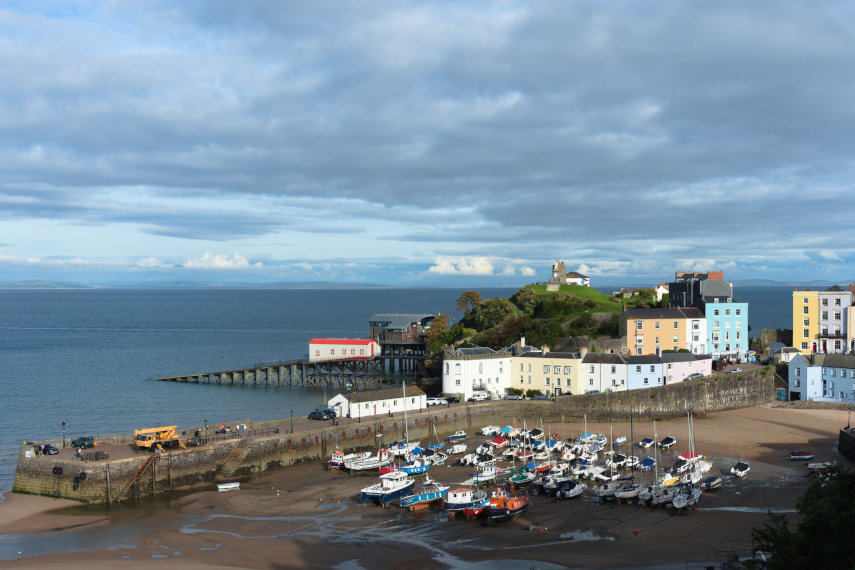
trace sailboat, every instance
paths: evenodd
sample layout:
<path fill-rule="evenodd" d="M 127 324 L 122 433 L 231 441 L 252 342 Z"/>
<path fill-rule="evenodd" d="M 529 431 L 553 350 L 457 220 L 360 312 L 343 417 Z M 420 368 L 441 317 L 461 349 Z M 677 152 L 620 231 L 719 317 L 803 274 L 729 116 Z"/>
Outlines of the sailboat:
<path fill-rule="evenodd" d="M 402 381 L 402 387 L 404 407 L 405 433 L 405 440 L 392 443 L 387 447 L 390 453 L 394 456 L 405 456 L 411 453 L 418 448 L 420 441 L 410 442 L 408 434 L 407 403 L 406 405 L 406 383 Z"/>
<path fill-rule="evenodd" d="M 623 480 L 615 491 L 614 496 L 619 501 L 627 501 L 637 499 L 642 487 L 641 483 L 635 481 L 635 479 L 632 475 L 628 480 Z M 639 464 L 638 456 L 627 456 L 625 464 L 633 473 L 638 468 Z M 634 428 L 632 411 L 630 408 L 630 440 L 634 442 Z M 618 445 L 616 439 L 613 445 Z M 627 440 L 624 436 L 624 442 Z"/>

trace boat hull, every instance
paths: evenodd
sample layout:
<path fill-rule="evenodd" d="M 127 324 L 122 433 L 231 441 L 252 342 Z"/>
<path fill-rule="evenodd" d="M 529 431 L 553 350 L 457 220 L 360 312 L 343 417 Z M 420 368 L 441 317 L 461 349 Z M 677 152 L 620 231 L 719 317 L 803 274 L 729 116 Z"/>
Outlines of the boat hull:
<path fill-rule="evenodd" d="M 384 505 L 399 499 L 410 494 L 415 486 L 415 482 L 414 481 L 397 489 L 393 489 L 377 491 L 363 490 L 361 499 L 363 503 L 368 502 L 373 502 Z"/>

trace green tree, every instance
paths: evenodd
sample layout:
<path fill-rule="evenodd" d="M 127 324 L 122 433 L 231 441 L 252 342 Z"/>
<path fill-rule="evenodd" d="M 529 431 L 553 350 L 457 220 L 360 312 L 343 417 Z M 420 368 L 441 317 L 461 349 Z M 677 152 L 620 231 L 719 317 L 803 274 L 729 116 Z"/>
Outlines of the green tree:
<path fill-rule="evenodd" d="M 439 314 L 431 321 L 430 325 L 425 334 L 425 342 L 428 349 L 431 353 L 436 353 L 440 351 L 445 343 L 443 341 L 445 337 L 444 333 L 447 331 L 449 314 Z"/>
<path fill-rule="evenodd" d="M 457 301 L 457 311 L 464 311 L 467 315 L 478 306 L 484 302 L 479 292 L 472 290 L 463 292 Z"/>

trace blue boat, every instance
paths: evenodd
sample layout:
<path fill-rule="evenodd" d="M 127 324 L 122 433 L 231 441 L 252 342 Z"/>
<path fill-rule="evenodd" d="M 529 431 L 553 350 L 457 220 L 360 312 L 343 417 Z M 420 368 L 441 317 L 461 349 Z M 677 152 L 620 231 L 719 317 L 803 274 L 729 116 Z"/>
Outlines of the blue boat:
<path fill-rule="evenodd" d="M 431 462 L 420 458 L 398 466 L 398 470 L 410 475 L 420 474 L 427 472 L 432 464 Z"/>
<path fill-rule="evenodd" d="M 467 435 L 465 431 L 461 430 L 457 430 L 453 435 L 448 436 L 447 440 L 451 442 L 465 439 Z"/>
<path fill-rule="evenodd" d="M 488 501 L 487 492 L 469 487 L 462 487 L 454 490 L 446 495 L 444 503 L 445 508 L 449 517 L 464 513 L 465 509 L 470 508 L 476 505 L 487 503 Z"/>
<path fill-rule="evenodd" d="M 449 487 L 427 478 L 419 492 L 405 496 L 400 501 L 400 506 L 409 508 L 413 510 L 418 506 L 427 504 L 444 499 L 448 493 Z"/>
<path fill-rule="evenodd" d="M 362 502 L 373 501 L 378 503 L 383 506 L 393 501 L 410 494 L 415 486 L 415 480 L 408 477 L 408 475 L 402 471 L 394 471 L 380 476 L 380 482 L 362 489 Z"/>
<path fill-rule="evenodd" d="M 646 457 L 640 461 L 639 466 L 640 470 L 644 471 L 648 471 L 654 468 L 655 464 L 655 459 L 650 457 Z"/>

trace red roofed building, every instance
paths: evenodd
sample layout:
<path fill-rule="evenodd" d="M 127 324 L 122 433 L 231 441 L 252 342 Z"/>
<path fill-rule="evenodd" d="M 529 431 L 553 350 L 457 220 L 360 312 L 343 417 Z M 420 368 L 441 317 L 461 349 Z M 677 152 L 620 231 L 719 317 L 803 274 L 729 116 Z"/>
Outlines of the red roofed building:
<path fill-rule="evenodd" d="M 369 339 L 332 339 L 316 338 L 309 341 L 309 361 L 314 362 L 332 360 L 336 360 L 369 359 L 379 355 L 381 351 L 379 343 L 375 340 Z"/>

